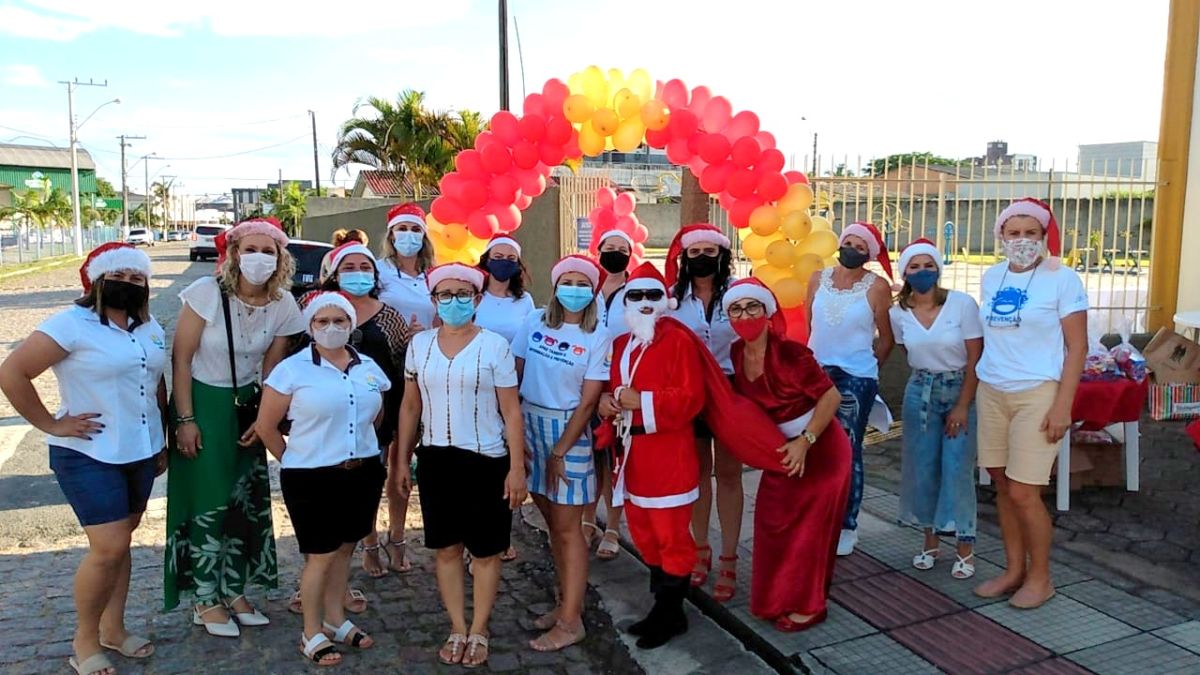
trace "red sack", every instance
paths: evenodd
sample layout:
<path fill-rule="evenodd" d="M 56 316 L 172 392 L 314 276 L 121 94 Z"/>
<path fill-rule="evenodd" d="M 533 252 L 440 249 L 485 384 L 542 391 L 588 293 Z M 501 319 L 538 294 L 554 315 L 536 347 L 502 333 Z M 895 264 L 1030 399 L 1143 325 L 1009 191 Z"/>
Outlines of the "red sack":
<path fill-rule="evenodd" d="M 1195 445 L 1197 450 L 1200 451 L 1200 420 L 1196 420 L 1188 425 L 1186 428 L 1186 432 L 1190 437 Z"/>

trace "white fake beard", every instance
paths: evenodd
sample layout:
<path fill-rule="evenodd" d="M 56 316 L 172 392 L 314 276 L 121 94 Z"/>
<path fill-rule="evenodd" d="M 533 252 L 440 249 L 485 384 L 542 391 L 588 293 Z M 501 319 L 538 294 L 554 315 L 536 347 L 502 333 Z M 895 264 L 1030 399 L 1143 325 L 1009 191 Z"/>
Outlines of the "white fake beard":
<path fill-rule="evenodd" d="M 642 342 L 648 343 L 652 341 L 655 333 L 655 325 L 658 319 L 665 314 L 668 308 L 668 299 L 665 297 L 658 301 L 645 300 L 637 302 L 627 302 L 625 306 L 625 319 L 634 338 Z M 654 311 L 650 314 L 644 314 L 640 311 L 645 307 L 650 307 Z"/>

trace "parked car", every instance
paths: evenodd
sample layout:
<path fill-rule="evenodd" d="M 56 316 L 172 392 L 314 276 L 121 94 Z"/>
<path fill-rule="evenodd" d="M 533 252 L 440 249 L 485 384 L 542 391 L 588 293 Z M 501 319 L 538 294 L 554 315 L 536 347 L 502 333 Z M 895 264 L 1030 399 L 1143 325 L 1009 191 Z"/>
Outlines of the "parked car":
<path fill-rule="evenodd" d="M 126 243 L 136 246 L 144 245 L 149 246 L 154 246 L 154 237 L 151 231 L 145 228 L 131 228 L 126 239 Z"/>
<path fill-rule="evenodd" d="M 295 272 L 293 277 L 292 290 L 293 295 L 298 298 L 304 294 L 317 288 L 318 284 L 321 263 L 324 257 L 334 247 L 328 243 L 293 239 L 287 246 L 295 261 Z"/>
<path fill-rule="evenodd" d="M 218 254 L 215 243 L 215 236 L 231 228 L 225 225 L 206 224 L 196 226 L 190 235 L 189 259 L 193 261 L 211 258 L 215 260 Z"/>
<path fill-rule="evenodd" d="M 167 233 L 166 241 L 184 241 L 188 239 L 188 233 L 183 230 L 173 230 Z"/>

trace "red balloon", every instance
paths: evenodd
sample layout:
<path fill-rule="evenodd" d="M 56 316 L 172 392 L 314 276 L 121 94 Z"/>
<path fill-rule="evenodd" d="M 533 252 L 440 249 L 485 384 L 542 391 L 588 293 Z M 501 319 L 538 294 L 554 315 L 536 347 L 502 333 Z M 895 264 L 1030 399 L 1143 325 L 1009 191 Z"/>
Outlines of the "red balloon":
<path fill-rule="evenodd" d="M 507 148 L 496 141 L 487 145 L 480 151 L 481 161 L 484 169 L 494 174 L 498 174 L 510 171 L 512 163 L 510 154 Z"/>
<path fill-rule="evenodd" d="M 653 148 L 660 149 L 665 147 L 671 138 L 669 128 L 665 128 L 660 130 L 653 130 L 647 129 L 645 133 L 646 144 Z"/>
<path fill-rule="evenodd" d="M 603 232 L 616 227 L 617 217 L 613 211 L 609 210 L 601 209 L 592 220 L 592 224 L 595 232 Z"/>
<path fill-rule="evenodd" d="M 431 206 L 431 211 L 434 217 L 440 222 L 444 224 L 449 223 L 463 223 L 469 212 L 460 202 L 449 196 L 443 195 L 434 200 Z"/>
<path fill-rule="evenodd" d="M 467 228 L 471 235 L 479 239 L 487 240 L 496 234 L 499 229 L 499 223 L 496 216 L 485 212 L 481 210 L 476 210 L 471 213 L 467 220 Z"/>
<path fill-rule="evenodd" d="M 474 149 L 481 152 L 483 148 L 497 141 L 495 137 L 490 131 L 485 131 L 478 134 L 474 140 Z"/>
<path fill-rule="evenodd" d="M 439 183 L 441 194 L 453 197 L 458 199 L 461 188 L 465 184 L 467 179 L 457 171 L 453 171 L 444 175 Z"/>
<path fill-rule="evenodd" d="M 534 169 L 520 170 L 514 172 L 522 193 L 533 198 L 540 196 L 545 189 L 546 184 L 546 180 L 538 170 Z"/>
<path fill-rule="evenodd" d="M 754 192 L 758 184 L 758 178 L 753 170 L 742 168 L 736 168 L 729 177 L 726 183 L 726 189 L 731 196 L 739 200 L 739 203 Z"/>
<path fill-rule="evenodd" d="M 595 197 L 598 208 L 604 209 L 608 209 L 612 208 L 617 197 L 617 193 L 612 187 L 604 187 L 597 190 Z"/>
<path fill-rule="evenodd" d="M 642 224 L 638 223 L 632 235 L 635 244 L 643 244 L 648 237 L 648 229 Z"/>
<path fill-rule="evenodd" d="M 808 330 L 808 320 L 805 306 L 802 304 L 792 308 L 781 308 L 787 325 L 786 336 L 791 339 L 806 345 L 809 337 Z"/>
<path fill-rule="evenodd" d="M 725 161 L 719 163 L 713 164 L 706 168 L 701 175 L 699 180 L 701 188 L 708 194 L 717 194 L 723 192 L 726 188 L 727 181 L 732 174 L 736 167 L 730 161 Z"/>
<path fill-rule="evenodd" d="M 667 82 L 663 88 L 662 99 L 674 113 L 676 109 L 686 108 L 688 100 L 688 92 L 686 86 L 681 80 L 674 79 Z"/>
<path fill-rule="evenodd" d="M 523 116 L 538 115 L 545 115 L 546 111 L 546 102 L 544 96 L 540 93 L 535 92 L 527 95 L 523 103 Z"/>
<path fill-rule="evenodd" d="M 562 116 L 551 117 L 547 122 L 544 136 L 542 142 L 554 145 L 565 145 L 571 138 L 574 130 L 570 122 Z"/>
<path fill-rule="evenodd" d="M 533 203 L 533 198 L 520 192 L 514 201 L 514 205 L 520 210 L 525 210 Z"/>
<path fill-rule="evenodd" d="M 718 133 L 708 133 L 699 137 L 698 144 L 699 155 L 709 164 L 714 164 L 722 161 L 728 157 L 731 149 L 731 145 L 728 139 L 724 136 Z"/>
<path fill-rule="evenodd" d="M 546 143 L 542 143 L 539 147 L 539 161 L 548 166 L 556 166 L 562 163 L 566 156 L 565 148 L 561 145 L 553 145 Z"/>
<path fill-rule="evenodd" d="M 459 198 L 462 204 L 468 211 L 472 211 L 481 207 L 486 203 L 488 196 L 488 189 L 482 181 L 478 180 L 470 180 L 464 184 L 460 191 Z"/>
<path fill-rule="evenodd" d="M 522 219 L 521 213 L 519 208 L 513 204 L 509 204 L 501 207 L 493 214 L 497 221 L 499 232 L 506 233 L 512 232 L 520 226 Z"/>
<path fill-rule="evenodd" d="M 742 111 L 733 116 L 723 131 L 731 140 L 747 136 L 754 136 L 760 131 L 760 124 L 758 116 L 751 111 Z"/>
<path fill-rule="evenodd" d="M 476 150 L 472 150 L 468 149 L 461 152 L 455 157 L 455 166 L 458 172 L 466 178 L 471 178 L 484 176 L 487 172 L 483 167 L 480 153 Z"/>
<path fill-rule="evenodd" d="M 784 173 L 783 175 L 789 184 L 801 183 L 808 184 L 808 177 L 802 172 L 793 170 Z"/>
<path fill-rule="evenodd" d="M 704 112 L 710 101 L 713 97 L 711 92 L 708 87 L 702 85 L 696 87 L 692 90 L 688 105 L 688 109 L 699 118 L 703 118 Z M 719 129 L 712 129 L 708 131 L 719 131 Z"/>
<path fill-rule="evenodd" d="M 735 166 L 739 168 L 749 168 L 759 161 L 762 151 L 757 141 L 752 137 L 743 137 L 736 140 L 732 145 L 730 155 Z"/>
<path fill-rule="evenodd" d="M 568 86 L 559 79 L 550 79 L 544 85 L 542 91 L 548 114 L 563 116 L 563 105 L 566 99 L 570 94 L 570 90 Z"/>
<path fill-rule="evenodd" d="M 635 201 L 634 196 L 630 193 L 627 192 L 617 195 L 613 203 L 613 211 L 618 216 L 624 216 L 631 215 L 635 208 Z"/>
<path fill-rule="evenodd" d="M 697 179 L 701 176 L 708 165 L 699 155 L 693 155 L 688 164 L 689 169 L 691 172 Z"/>
<path fill-rule="evenodd" d="M 517 118 L 510 111 L 499 111 L 492 116 L 489 128 L 494 137 L 505 145 L 511 147 L 521 140 L 521 132 Z"/>
<path fill-rule="evenodd" d="M 512 150 L 513 164 L 520 169 L 530 169 L 536 166 L 541 158 L 540 152 L 538 146 L 529 141 L 520 141 Z"/>
<path fill-rule="evenodd" d="M 625 215 L 616 218 L 616 228 L 624 233 L 632 235 L 635 231 L 638 223 L 632 216 Z"/>
<path fill-rule="evenodd" d="M 501 174 L 494 176 L 491 180 L 489 190 L 491 199 L 503 205 L 508 205 L 513 202 L 519 189 L 519 185 L 515 177 L 509 174 Z"/>
<path fill-rule="evenodd" d="M 688 139 L 695 135 L 698 130 L 698 117 L 688 110 L 684 109 L 683 110 L 673 111 L 667 128 L 670 130 L 673 139 Z"/>
<path fill-rule="evenodd" d="M 688 148 L 688 144 L 686 138 L 674 138 L 666 145 L 666 154 L 669 161 L 673 164 L 682 166 L 687 164 L 692 156 L 691 152 Z"/>
<path fill-rule="evenodd" d="M 750 214 L 759 206 L 763 204 L 762 199 L 755 197 L 745 197 L 738 200 L 728 212 L 730 222 L 739 228 L 743 228 L 749 225 Z"/>
<path fill-rule="evenodd" d="M 782 171 L 786 163 L 783 153 L 777 149 L 772 148 L 762 152 L 758 162 L 754 164 L 756 171 L 777 172 Z"/>
<path fill-rule="evenodd" d="M 762 175 L 759 179 L 757 190 L 758 195 L 768 202 L 780 200 L 787 193 L 788 185 L 787 179 L 781 174 L 777 172 L 769 172 Z"/>
<path fill-rule="evenodd" d="M 763 149 L 769 149 L 776 148 L 776 140 L 773 134 L 767 131 L 759 131 L 754 137 Z"/>
<path fill-rule="evenodd" d="M 521 136 L 526 140 L 532 142 L 537 142 L 543 139 L 546 133 L 546 128 L 547 124 L 545 118 L 539 115 L 531 114 L 519 119 L 518 124 Z"/>
<path fill-rule="evenodd" d="M 731 196 L 727 191 L 723 191 L 718 196 L 718 201 L 721 207 L 728 212 L 736 202 L 736 199 Z"/>
<path fill-rule="evenodd" d="M 571 136 L 568 142 L 563 146 L 565 155 L 566 158 L 576 160 L 582 158 L 583 155 L 582 150 L 579 145 L 578 132 L 572 128 Z"/>

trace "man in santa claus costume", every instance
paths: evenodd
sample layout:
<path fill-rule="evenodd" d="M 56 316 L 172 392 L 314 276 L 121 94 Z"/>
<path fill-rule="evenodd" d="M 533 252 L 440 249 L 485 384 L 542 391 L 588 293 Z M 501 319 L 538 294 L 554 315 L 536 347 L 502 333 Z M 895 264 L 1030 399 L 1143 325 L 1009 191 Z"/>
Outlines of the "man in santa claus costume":
<path fill-rule="evenodd" d="M 631 274 L 625 288 L 625 318 L 630 331 L 614 340 L 609 392 L 600 401 L 600 414 L 615 419 L 616 432 L 626 452 L 617 469 L 614 505 L 627 501 L 625 512 L 633 541 L 651 571 L 650 587 L 656 601 L 648 615 L 628 628 L 628 632 L 638 637 L 638 648 L 655 649 L 688 629 L 683 604 L 689 588 L 689 576 L 696 559 L 696 548 L 690 532 L 691 505 L 698 497 L 698 461 L 694 448 L 693 421 L 705 406 L 705 364 L 688 327 L 664 315 L 670 306 L 663 276 L 649 263 L 644 263 Z"/>

